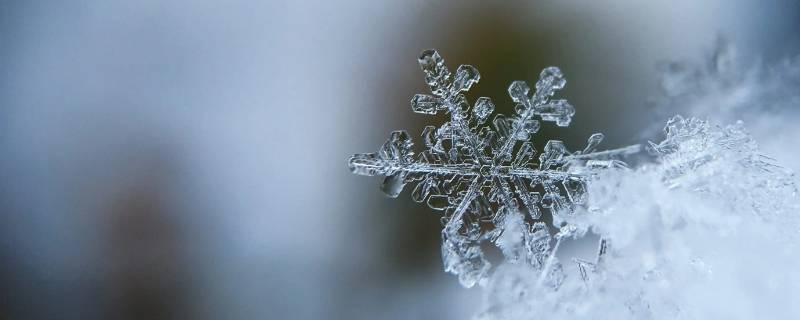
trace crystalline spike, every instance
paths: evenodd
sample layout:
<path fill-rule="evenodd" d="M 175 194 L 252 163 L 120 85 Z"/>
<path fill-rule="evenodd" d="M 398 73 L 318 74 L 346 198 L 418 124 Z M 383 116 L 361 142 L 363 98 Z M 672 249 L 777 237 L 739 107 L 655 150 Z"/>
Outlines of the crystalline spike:
<path fill-rule="evenodd" d="M 513 195 L 507 180 L 495 175 L 493 178 L 495 186 L 499 187 L 498 188 L 501 204 L 505 206 L 509 211 L 517 212 L 518 206 L 516 200 Z"/>
<path fill-rule="evenodd" d="M 595 133 L 588 138 L 587 145 L 583 151 L 580 153 L 585 154 L 595 151 L 594 150 L 602 141 L 604 139 L 604 135 L 601 133 Z"/>
<path fill-rule="evenodd" d="M 410 163 L 413 159 L 412 143 L 408 135 L 405 131 L 393 131 L 388 139 L 377 153 L 355 154 L 348 161 L 348 166 L 352 173 L 371 176 L 378 175 L 386 175 L 394 172 L 392 167 L 392 163 Z"/>
<path fill-rule="evenodd" d="M 544 121 L 553 121 L 559 126 L 565 127 L 569 125 L 575 112 L 574 107 L 565 100 L 555 100 L 548 103 L 536 107 L 536 113 L 539 114 Z"/>
<path fill-rule="evenodd" d="M 385 160 L 395 160 L 402 163 L 407 163 L 412 161 L 413 153 L 412 149 L 413 143 L 406 131 L 401 130 L 391 132 L 390 137 L 378 152 L 378 156 Z"/>
<path fill-rule="evenodd" d="M 552 166 L 557 164 L 561 162 L 562 158 L 567 154 L 567 150 L 562 141 L 556 140 L 550 140 L 546 144 L 540 157 L 540 169 L 546 170 Z"/>
<path fill-rule="evenodd" d="M 512 122 L 512 131 L 514 134 L 512 138 L 521 141 L 525 141 L 529 140 L 530 136 L 528 132 L 524 127 L 528 126 L 532 128 L 536 125 L 529 125 L 528 122 L 523 119 L 511 119 L 508 121 Z M 529 119 L 528 120 L 534 121 L 536 120 Z M 535 128 L 537 130 L 539 129 Z"/>
<path fill-rule="evenodd" d="M 491 99 L 484 97 L 477 99 L 472 110 L 463 92 L 471 88 L 480 78 L 477 68 L 467 65 L 459 66 L 453 80 L 441 57 L 434 49 L 422 52 L 419 61 L 433 95 L 419 94 L 411 99 L 412 110 L 430 115 L 444 110 L 450 118 L 439 126 L 426 126 L 422 133 L 425 148 L 415 160 L 410 137 L 403 131 L 395 131 L 376 153 L 354 154 L 348 161 L 348 168 L 355 174 L 385 176 L 381 189 L 392 198 L 398 196 L 405 184 L 413 184 L 412 200 L 426 203 L 430 208 L 442 212 L 442 257 L 446 271 L 457 275 L 462 285 L 468 287 L 485 282 L 490 266 L 480 247 L 488 242 L 500 246 L 508 261 L 525 261 L 541 274 L 537 280 L 542 285 L 556 290 L 564 278 L 562 266 L 555 257 L 562 232 L 554 245 L 546 224 L 541 221 L 541 208 L 549 209 L 553 215 L 571 211 L 584 203 L 586 186 L 600 170 L 622 166 L 614 157 L 638 152 L 638 148 L 629 147 L 613 150 L 592 152 L 603 136 L 596 134 L 590 137 L 587 149 L 571 154 L 560 140 L 551 140 L 546 144 L 537 164 L 531 164 L 535 151 L 530 140 L 542 125 L 541 121 L 554 122 L 558 126 L 568 126 L 574 113 L 574 108 L 564 100 L 549 100 L 555 91 L 564 87 L 563 74 L 556 68 L 546 68 L 542 73 L 532 98 L 529 86 L 524 81 L 515 81 L 508 88 L 509 95 L 516 104 L 515 113 L 509 116 L 496 115 L 489 124 L 488 119 L 495 109 Z M 688 126 L 677 120 L 666 130 L 671 134 L 682 134 Z M 671 146 L 663 143 L 654 146 L 663 153 Z"/>
<path fill-rule="evenodd" d="M 505 137 L 509 135 L 512 131 L 512 125 L 507 117 L 501 114 L 498 114 L 493 121 L 493 123 L 497 133 L 501 136 Z"/>
<path fill-rule="evenodd" d="M 573 258 L 573 262 L 575 262 L 578 268 L 581 279 L 584 283 L 588 283 L 589 279 L 590 273 L 594 272 L 596 267 L 594 263 L 581 259 L 577 258 Z"/>
<path fill-rule="evenodd" d="M 417 184 L 417 185 L 412 192 L 412 200 L 420 203 L 424 201 L 428 196 L 431 192 L 431 189 L 435 187 L 436 183 L 437 183 L 434 177 L 430 173 L 425 179 L 425 180 Z"/>
<path fill-rule="evenodd" d="M 531 142 L 525 141 L 521 146 L 512 164 L 512 166 L 516 167 L 525 166 L 530 160 L 534 154 L 535 150 Z"/>
<path fill-rule="evenodd" d="M 376 153 L 366 153 L 364 154 L 355 154 L 350 157 L 348 161 L 348 166 L 351 172 L 355 174 L 369 176 L 382 175 L 388 172 L 389 168 L 385 162 L 382 159 L 378 158 Z"/>
<path fill-rule="evenodd" d="M 486 97 L 481 97 L 476 100 L 475 105 L 473 109 L 473 113 L 479 125 L 480 124 L 484 123 L 491 113 L 494 112 L 495 107 L 493 103 L 490 98 Z"/>
<path fill-rule="evenodd" d="M 421 67 L 425 74 L 425 79 L 434 94 L 440 96 L 444 94 L 447 87 L 448 87 L 450 79 L 450 73 L 444 63 L 444 61 L 437 51 L 432 49 L 430 49 L 422 52 L 418 60 Z"/>
<path fill-rule="evenodd" d="M 436 114 L 439 109 L 443 106 L 441 98 L 429 95 L 423 94 L 416 94 L 411 100 L 411 106 L 413 111 L 417 113 L 428 114 Z"/>
<path fill-rule="evenodd" d="M 534 119 L 528 119 L 524 121 L 522 125 L 525 132 L 527 134 L 531 135 L 539 131 L 540 125 L 539 121 Z M 522 139 L 525 140 L 529 140 L 527 139 Z"/>
<path fill-rule="evenodd" d="M 451 122 L 446 122 L 442 124 L 442 126 L 437 129 L 436 133 L 436 137 L 441 140 L 444 139 L 452 139 L 455 132 Z"/>
<path fill-rule="evenodd" d="M 436 142 L 435 135 L 436 131 L 436 127 L 432 126 L 426 126 L 423 130 L 422 135 L 425 146 L 430 149 L 433 148 Z"/>
<path fill-rule="evenodd" d="M 536 91 L 534 95 L 538 103 L 544 103 L 550 97 L 554 95 L 555 91 L 563 89 L 566 83 L 563 74 L 559 68 L 551 66 L 542 70 L 540 77 L 536 84 Z"/>
<path fill-rule="evenodd" d="M 473 84 L 477 83 L 480 79 L 480 74 L 477 69 L 473 66 L 469 65 L 461 65 L 457 70 L 454 78 L 453 85 L 453 89 L 456 91 L 468 91 Z"/>
<path fill-rule="evenodd" d="M 530 93 L 530 88 L 526 82 L 522 81 L 514 81 L 508 88 L 508 92 L 513 101 L 517 103 L 522 103 L 526 102 L 529 98 L 528 94 Z"/>
<path fill-rule="evenodd" d="M 491 147 L 495 144 L 495 140 L 496 132 L 490 129 L 492 128 L 489 127 L 483 127 L 479 133 L 479 137 L 481 140 L 482 145 L 484 148 Z"/>
<path fill-rule="evenodd" d="M 525 207 L 532 219 L 540 219 L 541 214 L 538 208 L 538 200 L 539 202 L 538 194 L 532 193 L 528 190 L 525 183 L 522 178 L 515 177 L 515 181 L 514 185 L 517 193 L 522 203 Z"/>
<path fill-rule="evenodd" d="M 451 102 L 454 108 L 451 112 L 456 111 L 458 119 L 466 119 L 468 112 L 469 108 L 469 104 L 466 99 L 466 98 L 463 94 L 459 94 L 454 96 L 451 100 Z"/>

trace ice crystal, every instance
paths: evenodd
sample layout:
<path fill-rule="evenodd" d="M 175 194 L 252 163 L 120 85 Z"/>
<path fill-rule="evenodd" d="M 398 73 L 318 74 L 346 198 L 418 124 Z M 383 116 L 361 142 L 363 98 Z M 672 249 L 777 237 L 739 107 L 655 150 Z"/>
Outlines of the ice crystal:
<path fill-rule="evenodd" d="M 410 101 L 413 112 L 431 115 L 441 113 L 449 114 L 449 120 L 437 127 L 428 125 L 421 134 L 425 150 L 415 157 L 412 139 L 406 131 L 393 131 L 378 152 L 353 155 L 349 160 L 349 168 L 355 174 L 385 177 L 380 188 L 390 197 L 397 197 L 408 183 L 413 184 L 412 199 L 417 202 L 426 202 L 431 209 L 442 212 L 442 256 L 445 271 L 455 274 L 463 286 L 469 287 L 485 281 L 491 267 L 480 245 L 489 242 L 501 249 L 507 262 L 525 264 L 538 271 L 537 284 L 557 288 L 563 277 L 560 264 L 554 256 L 561 239 L 575 234 L 575 228 L 565 224 L 552 236 L 548 225 L 541 221 L 543 211 L 554 216 L 566 214 L 585 204 L 587 183 L 602 169 L 625 167 L 624 163 L 614 158 L 639 151 L 638 145 L 612 150 L 596 152 L 594 148 L 604 139 L 600 132 L 590 136 L 586 148 L 571 153 L 561 140 L 549 140 L 537 158 L 532 138 L 544 121 L 563 127 L 569 125 L 576 110 L 565 100 L 552 97 L 564 87 L 567 81 L 558 67 L 546 67 L 532 90 L 525 81 L 513 81 L 507 91 L 516 105 L 512 116 L 497 114 L 489 121 L 495 107 L 491 99 L 480 96 L 471 108 L 464 93 L 480 80 L 480 74 L 474 66 L 462 65 L 452 74 L 437 51 L 425 50 L 418 60 L 432 94 L 416 94 Z M 583 271 L 593 268 L 591 262 L 579 261 Z"/>

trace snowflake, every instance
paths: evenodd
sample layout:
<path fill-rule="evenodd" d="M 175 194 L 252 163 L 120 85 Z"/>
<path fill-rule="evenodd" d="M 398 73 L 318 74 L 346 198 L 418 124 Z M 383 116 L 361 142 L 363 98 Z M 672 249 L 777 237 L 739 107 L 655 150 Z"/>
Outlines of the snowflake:
<path fill-rule="evenodd" d="M 542 219 L 542 211 L 553 215 L 568 214 L 577 206 L 585 205 L 587 183 L 599 169 L 626 167 L 614 157 L 638 152 L 638 145 L 613 150 L 594 152 L 595 147 L 604 139 L 601 133 L 592 134 L 585 149 L 575 152 L 568 151 L 563 142 L 558 140 L 549 140 L 536 160 L 532 137 L 540 128 L 540 121 L 552 122 L 561 127 L 569 126 L 575 110 L 566 100 L 551 98 L 567 83 L 558 67 L 547 67 L 542 71 L 533 91 L 524 81 L 514 81 L 508 88 L 509 95 L 516 104 L 514 116 L 495 115 L 490 124 L 486 123 L 496 106 L 488 97 L 479 97 L 471 109 L 464 94 L 481 78 L 478 70 L 470 65 L 461 65 L 453 76 L 436 50 L 422 51 L 419 61 L 432 94 L 417 94 L 410 100 L 413 112 L 433 115 L 442 112 L 449 114 L 449 120 L 438 127 L 426 126 L 422 133 L 425 149 L 415 158 L 412 139 L 406 131 L 394 131 L 378 152 L 353 155 L 349 160 L 349 169 L 356 174 L 371 176 L 385 176 L 381 188 L 389 197 L 397 197 L 407 183 L 415 183 L 411 198 L 417 202 L 426 202 L 430 208 L 443 212 L 442 255 L 445 271 L 455 274 L 463 286 L 470 287 L 487 279 L 490 266 L 480 246 L 488 241 L 501 249 L 506 260 L 511 263 L 524 263 L 540 272 L 539 282 L 557 288 L 561 278 L 561 267 L 554 255 L 561 239 L 575 234 L 575 228 L 565 224 L 554 236 Z M 593 268 L 592 262 L 577 261 L 582 274 Z M 601 243 L 601 253 L 605 251 L 605 243 Z"/>

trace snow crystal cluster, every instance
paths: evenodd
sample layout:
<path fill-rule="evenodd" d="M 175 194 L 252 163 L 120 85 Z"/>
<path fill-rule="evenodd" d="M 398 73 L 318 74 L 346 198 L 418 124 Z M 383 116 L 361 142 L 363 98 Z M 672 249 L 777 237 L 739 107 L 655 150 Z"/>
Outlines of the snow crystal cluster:
<path fill-rule="evenodd" d="M 517 105 L 513 116 L 496 115 L 487 123 L 495 107 L 489 98 L 482 97 L 470 108 L 463 93 L 481 78 L 473 66 L 460 66 L 452 76 L 437 51 L 427 50 L 418 59 L 433 95 L 417 94 L 411 101 L 413 111 L 426 114 L 447 113 L 450 120 L 438 127 L 428 126 L 421 135 L 426 149 L 415 157 L 411 139 L 405 131 L 395 131 L 377 153 L 355 154 L 349 160 L 350 170 L 356 174 L 385 177 L 381 188 L 388 196 L 397 197 L 407 183 L 413 184 L 412 198 L 442 212 L 442 254 L 445 270 L 457 275 L 462 285 L 467 286 L 484 285 L 487 294 L 477 319 L 709 319 L 800 318 L 800 259 L 797 254 L 800 237 L 800 205 L 794 175 L 763 154 L 741 120 L 725 127 L 700 118 L 675 116 L 666 123 L 661 142 L 651 142 L 646 149 L 652 160 L 631 169 L 620 158 L 640 151 L 639 145 L 605 151 L 594 151 L 603 135 L 592 135 L 585 149 L 570 153 L 560 140 L 548 141 L 538 158 L 531 142 L 542 121 L 567 127 L 575 111 L 567 101 L 552 98 L 566 84 L 562 74 L 555 66 L 544 69 L 533 91 L 522 81 L 512 82 L 508 93 Z M 589 235 L 600 236 L 596 255 L 591 259 L 572 258 L 568 262 L 558 255 L 560 243 Z M 492 269 L 482 249 L 489 243 L 501 249 L 505 261 Z"/>

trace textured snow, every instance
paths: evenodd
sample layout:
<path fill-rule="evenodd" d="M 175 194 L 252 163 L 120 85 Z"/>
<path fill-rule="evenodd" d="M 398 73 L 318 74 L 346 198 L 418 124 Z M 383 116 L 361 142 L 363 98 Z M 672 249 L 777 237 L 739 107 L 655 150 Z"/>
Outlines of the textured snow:
<path fill-rule="evenodd" d="M 588 230 L 601 236 L 609 245 L 603 259 L 593 266 L 585 279 L 568 274 L 557 291 L 536 286 L 529 269 L 500 267 L 490 282 L 485 308 L 480 319 L 712 319 L 797 318 L 800 309 L 793 301 L 800 299 L 800 273 L 796 272 L 800 262 L 796 255 L 800 224 L 797 217 L 798 204 L 793 176 L 760 155 L 754 142 L 739 124 L 722 127 L 694 118 L 674 117 L 667 125 L 664 140 L 652 146 L 658 161 L 633 170 L 606 172 L 589 185 L 587 194 L 589 206 L 573 215 L 565 216 L 566 222 L 580 230 Z"/>

